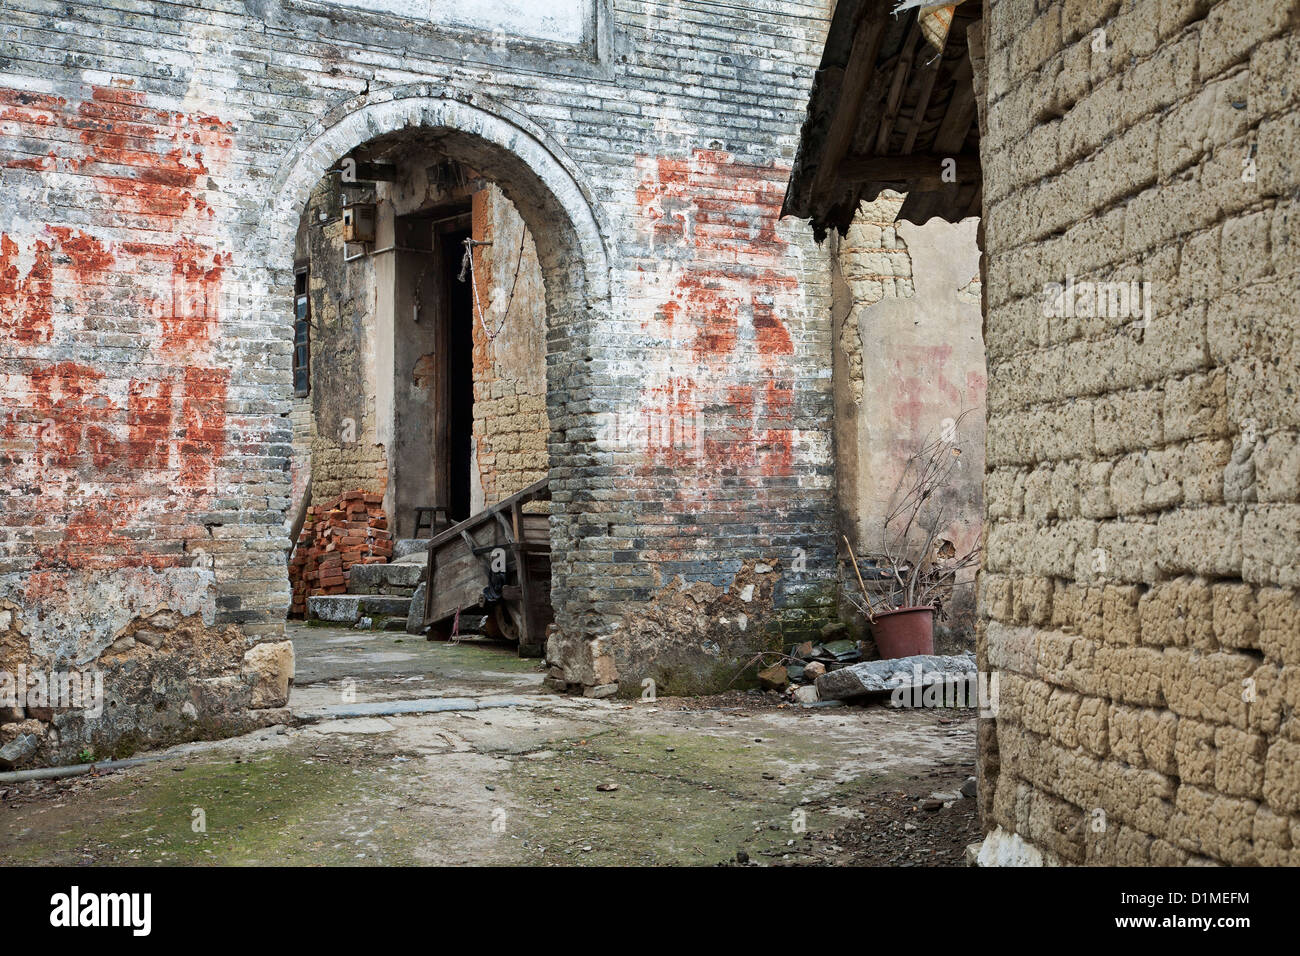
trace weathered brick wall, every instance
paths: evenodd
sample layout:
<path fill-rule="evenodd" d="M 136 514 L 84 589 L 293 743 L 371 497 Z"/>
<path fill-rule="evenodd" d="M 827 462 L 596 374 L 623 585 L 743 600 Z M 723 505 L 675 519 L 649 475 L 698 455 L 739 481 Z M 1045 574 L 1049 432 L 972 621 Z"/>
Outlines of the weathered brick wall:
<path fill-rule="evenodd" d="M 88 574 L 100 583 L 181 569 L 142 588 L 120 587 L 120 619 L 128 622 L 205 593 L 213 623 L 240 625 L 249 643 L 277 637 L 288 600 L 283 517 L 289 504 L 293 236 L 310 189 L 342 154 L 375 136 L 428 124 L 451 129 L 444 146 L 501 184 L 535 232 L 553 321 L 548 332 L 548 413 L 555 508 L 557 637 L 552 651 L 570 683 L 636 682 L 653 665 L 661 635 L 627 628 L 624 616 L 681 577 L 721 589 L 706 614 L 695 614 L 682 667 L 739 660 L 777 618 L 799 627 L 815 621 L 832 571 L 828 268 L 802 225 L 778 223 L 780 200 L 811 76 L 826 32 L 826 2 L 792 2 L 742 9 L 706 3 L 599 2 L 589 43 L 568 47 L 522 44 L 489 32 L 461 34 L 400 17 L 304 0 L 215 0 L 202 6 L 150 0 L 12 0 L 0 12 L 5 54 L 0 62 L 0 297 L 7 345 L 2 378 L 5 518 L 0 544 L 4 591 L 20 622 L 45 613 L 52 587 L 64 588 L 75 608 Z M 725 590 L 743 565 L 763 558 L 780 578 L 768 606 L 756 607 Z M 633 421 L 653 408 L 650 437 L 605 443 L 599 415 L 612 410 Z M 103 621 L 84 633 L 80 662 L 94 662 L 122 629 Z M 684 449 L 667 424 L 680 420 L 703 440 Z"/>
<path fill-rule="evenodd" d="M 988 91 L 984 135 L 988 390 L 987 553 L 981 591 L 983 664 L 1001 672 L 1000 713 L 980 734 L 986 822 L 1000 828 L 985 846 L 989 860 L 1018 851 L 1073 862 L 1150 863 L 1300 863 L 1300 468 L 1300 328 L 1296 312 L 1300 113 L 1296 0 L 1038 2 L 996 0 L 985 4 Z M 1146 315 L 1059 314 L 1044 288 L 1084 281 L 1150 283 L 1152 310 Z"/>

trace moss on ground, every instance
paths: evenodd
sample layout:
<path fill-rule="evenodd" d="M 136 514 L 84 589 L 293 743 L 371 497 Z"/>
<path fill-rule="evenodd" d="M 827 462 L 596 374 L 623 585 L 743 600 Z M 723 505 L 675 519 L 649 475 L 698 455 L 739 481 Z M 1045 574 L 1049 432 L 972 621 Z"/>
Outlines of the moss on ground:
<path fill-rule="evenodd" d="M 805 803 L 795 767 L 801 758 L 794 748 L 775 741 L 757 742 L 729 735 L 715 735 L 692 731 L 656 733 L 610 732 L 562 750 L 544 761 L 517 761 L 505 784 L 531 809 L 515 828 L 523 838 L 549 848 L 537 861 L 553 864 L 606 865 L 708 865 L 732 860 L 741 849 L 755 859 L 779 859 L 784 853 L 797 853 L 805 834 L 833 826 L 833 821 L 815 803 Z M 600 792 L 598 785 L 618 784 L 616 790 Z"/>
<path fill-rule="evenodd" d="M 107 781 L 95 791 L 93 806 L 87 808 L 89 794 L 80 796 L 77 816 L 48 810 L 42 831 L 7 835 L 3 855 L 10 863 L 103 864 L 322 864 L 358 862 L 352 841 L 340 842 L 337 824 L 338 807 L 359 801 L 373 774 L 347 765 L 306 760 L 298 754 L 275 752 L 235 761 L 193 763 L 180 770 L 178 765 L 151 767 L 148 781 L 129 776 Z M 200 819 L 206 831 L 194 830 Z"/>

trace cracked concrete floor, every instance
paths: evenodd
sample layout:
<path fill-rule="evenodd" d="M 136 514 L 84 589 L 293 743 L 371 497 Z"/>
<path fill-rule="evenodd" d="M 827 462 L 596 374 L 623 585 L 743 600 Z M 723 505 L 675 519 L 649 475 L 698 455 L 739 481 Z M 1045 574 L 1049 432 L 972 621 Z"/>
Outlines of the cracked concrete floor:
<path fill-rule="evenodd" d="M 973 761 L 975 721 L 969 712 L 897 711 L 879 707 L 808 709 L 778 705 L 775 695 L 735 693 L 717 698 L 595 701 L 543 693 L 540 666 L 501 646 L 428 642 L 402 634 L 296 626 L 299 677 L 290 704 L 311 723 L 264 730 L 237 739 L 176 749 L 156 763 L 95 777 L 0 786 L 0 863 L 89 864 L 705 864 L 727 862 L 742 850 L 755 862 L 823 862 L 810 848 L 856 815 L 864 794 L 918 786 L 905 782 Z M 455 698 L 479 709 L 353 716 L 361 704 L 373 710 L 397 710 Z"/>

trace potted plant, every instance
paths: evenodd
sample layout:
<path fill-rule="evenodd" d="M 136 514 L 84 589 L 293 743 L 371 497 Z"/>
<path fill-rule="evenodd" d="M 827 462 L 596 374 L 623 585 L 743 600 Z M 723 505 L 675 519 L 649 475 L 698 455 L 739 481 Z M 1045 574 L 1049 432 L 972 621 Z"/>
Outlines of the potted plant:
<path fill-rule="evenodd" d="M 963 580 L 961 574 L 976 565 L 981 550 L 978 544 L 961 554 L 947 535 L 956 505 L 949 485 L 960 463 L 961 452 L 951 436 L 969 411 L 964 411 L 940 438 L 927 440 L 921 449 L 907 460 L 893 498 L 893 505 L 884 520 L 878 549 L 866 553 L 861 567 L 846 535 L 844 539 L 855 573 L 859 591 L 845 590 L 846 597 L 867 619 L 882 659 L 934 653 L 934 621 L 937 614 L 943 620 L 954 589 L 973 583 L 973 575 Z"/>

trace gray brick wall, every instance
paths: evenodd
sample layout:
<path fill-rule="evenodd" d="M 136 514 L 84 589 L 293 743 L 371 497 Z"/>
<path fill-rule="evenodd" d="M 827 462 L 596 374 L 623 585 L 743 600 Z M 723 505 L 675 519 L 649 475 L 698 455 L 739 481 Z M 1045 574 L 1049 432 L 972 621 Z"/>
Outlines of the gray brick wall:
<path fill-rule="evenodd" d="M 432 120 L 460 126 L 449 146 L 499 180 L 538 236 L 552 317 L 549 397 L 557 518 L 556 594 L 561 630 L 576 641 L 618 633 L 627 609 L 654 599 L 675 576 L 725 586 L 746 559 L 785 562 L 776 599 L 736 641 L 743 645 L 769 623 L 810 627 L 832 571 L 828 264 L 803 225 L 776 220 L 810 80 L 824 40 L 828 3 L 602 3 L 591 51 L 453 35 L 439 28 L 292 0 L 85 3 L 12 0 L 0 12 L 0 295 L 8 347 L 2 360 L 5 523 L 0 535 L 0 570 L 14 573 L 10 599 L 27 614 L 40 612 L 43 574 L 58 576 L 199 565 L 216 573 L 216 621 L 241 624 L 252 642 L 276 634 L 288 599 L 283 521 L 289 503 L 291 267 L 298 206 L 329 164 L 368 138 Z M 654 648 L 638 645 L 619 664 L 628 680 Z M 577 664 L 569 676 L 587 683 L 596 678 Z"/>

